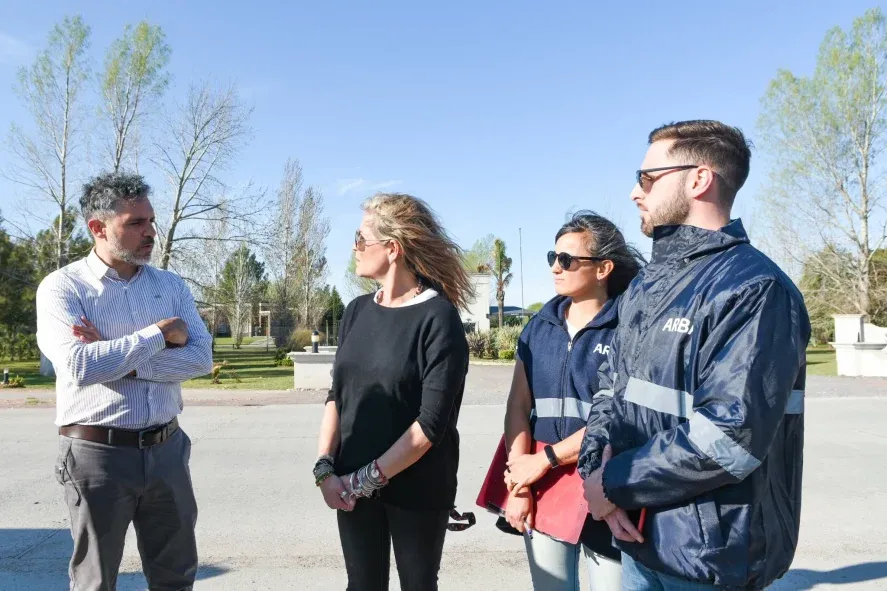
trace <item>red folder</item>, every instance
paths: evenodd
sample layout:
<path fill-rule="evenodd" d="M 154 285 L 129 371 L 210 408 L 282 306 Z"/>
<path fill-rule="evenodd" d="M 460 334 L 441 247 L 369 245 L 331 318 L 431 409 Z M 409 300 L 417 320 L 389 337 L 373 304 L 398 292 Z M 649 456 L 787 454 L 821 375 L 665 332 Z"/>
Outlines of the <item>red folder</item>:
<path fill-rule="evenodd" d="M 552 468 L 538 481 L 531 486 L 535 504 L 535 530 L 558 540 L 574 544 L 578 543 L 588 512 L 583 489 L 583 481 L 575 463 L 569 465 Z M 505 510 L 509 493 L 504 481 L 507 458 L 504 435 L 500 441 L 476 501 L 477 505 L 492 512 L 502 515 Z M 533 453 L 542 452 L 546 443 L 534 442 Z"/>

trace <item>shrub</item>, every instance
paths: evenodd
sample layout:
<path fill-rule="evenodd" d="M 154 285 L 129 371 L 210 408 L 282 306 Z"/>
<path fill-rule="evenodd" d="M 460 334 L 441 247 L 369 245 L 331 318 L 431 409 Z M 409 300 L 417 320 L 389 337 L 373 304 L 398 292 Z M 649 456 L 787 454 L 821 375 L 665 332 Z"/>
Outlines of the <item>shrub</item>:
<path fill-rule="evenodd" d="M 522 331 L 522 328 L 518 326 L 508 326 L 496 330 L 496 345 L 501 350 L 516 350 L 519 337 Z"/>
<path fill-rule="evenodd" d="M 499 358 L 506 360 L 514 360 L 515 356 L 515 349 L 501 349 L 499 352 Z"/>
<path fill-rule="evenodd" d="M 495 342 L 495 338 L 489 338 L 486 343 L 486 347 L 484 352 L 484 356 L 490 359 L 497 359 L 499 350 Z"/>
<path fill-rule="evenodd" d="M 0 335 L 0 359 L 19 360 L 19 361 L 39 359 L 40 354 L 36 339 L 36 335 L 32 334 L 20 334 L 13 336 L 7 333 Z"/>
<path fill-rule="evenodd" d="M 25 384 L 24 378 L 17 375 L 9 378 L 9 384 L 2 384 L 2 381 L 0 381 L 0 388 L 23 388 Z"/>
<path fill-rule="evenodd" d="M 293 364 L 292 360 L 287 356 L 288 352 L 287 348 L 277 348 L 275 353 L 274 360 L 274 364 L 277 366 L 292 366 Z"/>
<path fill-rule="evenodd" d="M 468 333 L 466 336 L 470 353 L 474 357 L 479 358 L 483 357 L 487 348 L 487 343 L 489 340 L 489 333 L 477 331 L 476 332 Z"/>
<path fill-rule="evenodd" d="M 308 329 L 295 329 L 291 334 L 289 341 L 289 351 L 296 352 L 304 352 L 304 347 L 312 345 L 311 337 L 313 330 Z M 320 343 L 324 342 L 325 336 L 323 332 L 320 332 Z"/>

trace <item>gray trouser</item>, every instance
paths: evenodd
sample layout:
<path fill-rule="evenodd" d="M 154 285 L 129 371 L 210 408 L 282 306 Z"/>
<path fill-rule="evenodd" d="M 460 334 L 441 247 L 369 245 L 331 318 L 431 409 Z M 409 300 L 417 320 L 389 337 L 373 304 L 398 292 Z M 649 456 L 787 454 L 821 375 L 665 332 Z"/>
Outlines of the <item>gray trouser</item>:
<path fill-rule="evenodd" d="M 134 523 L 144 575 L 152 591 L 190 590 L 195 580 L 198 563 L 195 536 L 197 509 L 189 471 L 191 441 L 180 428 L 167 441 L 144 449 L 109 445 L 60 436 L 56 474 L 64 489 L 65 499 L 69 509 L 74 548 L 69 570 L 72 591 L 111 591 L 115 589 L 129 523 Z"/>

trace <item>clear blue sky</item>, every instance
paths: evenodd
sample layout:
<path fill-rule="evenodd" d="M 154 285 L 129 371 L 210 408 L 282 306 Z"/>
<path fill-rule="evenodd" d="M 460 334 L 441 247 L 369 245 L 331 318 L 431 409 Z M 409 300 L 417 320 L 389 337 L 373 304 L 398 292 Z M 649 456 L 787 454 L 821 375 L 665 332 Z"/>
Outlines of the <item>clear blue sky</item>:
<path fill-rule="evenodd" d="M 670 120 L 713 117 L 741 127 L 754 142 L 760 98 L 778 67 L 808 75 L 826 30 L 835 25 L 845 26 L 876 3 L 853 0 L 802 2 L 714 2 L 710 1 L 609 3 L 571 2 L 329 2 L 282 3 L 208 1 L 132 3 L 80 1 L 76 8 L 93 29 L 92 48 L 98 65 L 108 44 L 121 33 L 124 24 L 145 18 L 164 27 L 172 50 L 170 99 L 183 96 L 189 81 L 206 77 L 237 82 L 254 107 L 255 138 L 226 179 L 235 184 L 251 179 L 273 190 L 288 156 L 301 160 L 307 183 L 322 187 L 333 227 L 327 243 L 331 282 L 342 288 L 353 233 L 360 220 L 359 202 L 379 186 L 409 192 L 428 200 L 463 247 L 489 232 L 505 239 L 513 258 L 515 275 L 506 303 L 521 304 L 518 228 L 523 228 L 524 303 L 546 300 L 553 293 L 545 256 L 568 210 L 589 207 L 611 216 L 645 253 L 650 243 L 639 231 L 636 211 L 628 196 L 651 129 Z M 60 0 L 33 2 L 2 0 L 0 7 L 0 130 L 3 140 L 12 121 L 28 122 L 11 88 L 17 68 L 30 62 L 49 30 L 71 7 Z M 749 182 L 739 196 L 736 213 L 749 223 L 755 197 L 766 178 L 764 153 L 755 150 Z M 0 210 L 10 216 L 22 196 L 18 188 L 0 178 Z M 165 190 L 161 178 L 150 178 L 158 193 Z"/>

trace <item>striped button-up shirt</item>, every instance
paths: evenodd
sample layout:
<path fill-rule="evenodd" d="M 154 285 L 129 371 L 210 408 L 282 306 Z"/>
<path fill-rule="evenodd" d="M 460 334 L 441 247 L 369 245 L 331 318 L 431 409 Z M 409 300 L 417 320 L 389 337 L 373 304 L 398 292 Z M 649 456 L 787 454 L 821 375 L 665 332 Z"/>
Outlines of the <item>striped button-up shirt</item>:
<path fill-rule="evenodd" d="M 182 279 L 175 274 L 143 265 L 129 281 L 124 280 L 92 251 L 88 256 L 52 273 L 43 280 L 37 291 L 37 338 L 40 349 L 53 364 L 56 374 L 56 425 L 84 424 L 130 429 L 141 429 L 169 422 L 183 410 L 180 382 L 209 373 L 212 369 L 211 337 L 197 311 L 190 291 Z M 168 349 L 157 322 L 171 317 L 180 317 L 188 326 L 189 340 L 185 347 Z M 73 335 L 72 325 L 82 324 L 82 315 L 95 325 L 104 339 L 87 345 Z"/>

